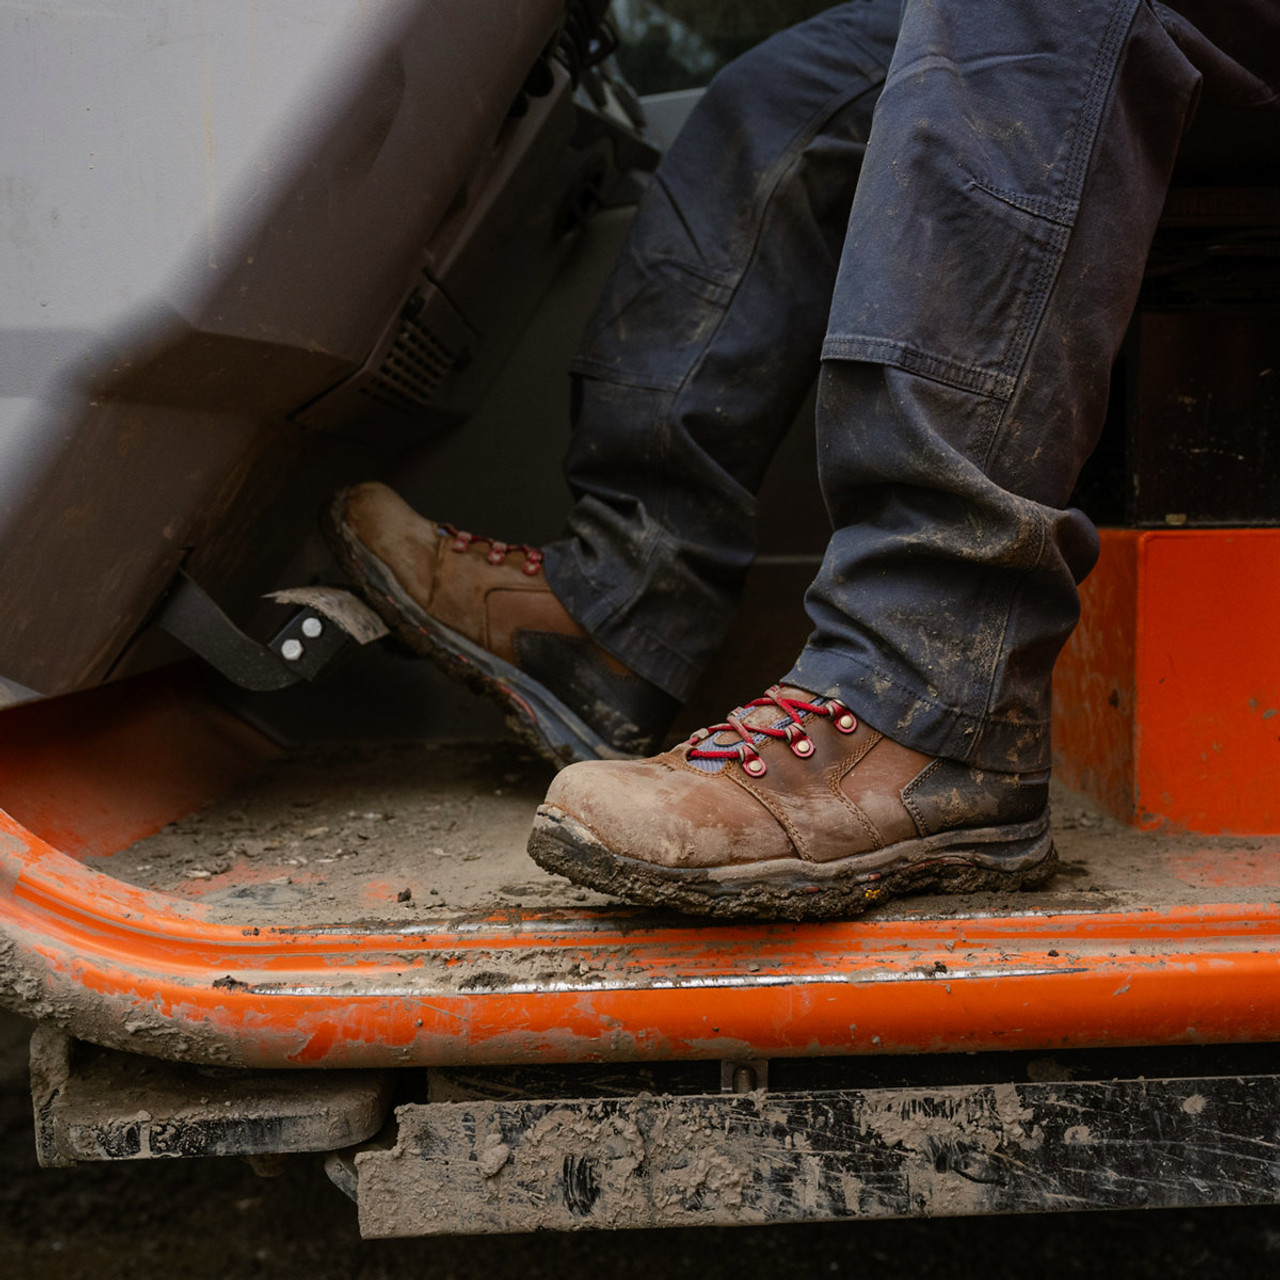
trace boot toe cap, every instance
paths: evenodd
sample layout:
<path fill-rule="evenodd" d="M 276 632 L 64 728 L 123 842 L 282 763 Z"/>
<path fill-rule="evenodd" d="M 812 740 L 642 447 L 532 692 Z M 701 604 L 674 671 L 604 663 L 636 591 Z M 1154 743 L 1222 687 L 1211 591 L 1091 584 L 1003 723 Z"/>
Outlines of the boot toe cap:
<path fill-rule="evenodd" d="M 795 855 L 777 822 L 751 797 L 730 782 L 696 777 L 659 759 L 632 762 L 586 762 L 570 766 L 555 777 L 546 798 L 546 804 L 577 821 L 614 855 L 668 867 L 707 868 L 737 865 Z"/>

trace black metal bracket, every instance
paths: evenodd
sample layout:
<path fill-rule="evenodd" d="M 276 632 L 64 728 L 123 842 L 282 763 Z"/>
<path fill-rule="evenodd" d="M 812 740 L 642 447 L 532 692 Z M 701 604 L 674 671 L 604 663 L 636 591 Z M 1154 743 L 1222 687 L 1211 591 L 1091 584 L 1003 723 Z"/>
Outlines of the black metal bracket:
<path fill-rule="evenodd" d="M 333 663 L 352 643 L 352 639 L 342 628 L 311 606 L 302 606 L 296 611 L 269 643 L 268 649 L 305 680 L 314 680 Z"/>
<path fill-rule="evenodd" d="M 387 633 L 385 628 L 371 611 L 347 593 L 330 588 L 304 588 L 279 593 L 273 598 L 299 606 L 284 625 L 266 645 L 245 634 L 195 581 L 180 571 L 174 586 L 152 621 L 240 687 L 255 691 L 281 690 L 301 680 L 315 680 L 335 662 L 352 643 L 364 644 Z"/>

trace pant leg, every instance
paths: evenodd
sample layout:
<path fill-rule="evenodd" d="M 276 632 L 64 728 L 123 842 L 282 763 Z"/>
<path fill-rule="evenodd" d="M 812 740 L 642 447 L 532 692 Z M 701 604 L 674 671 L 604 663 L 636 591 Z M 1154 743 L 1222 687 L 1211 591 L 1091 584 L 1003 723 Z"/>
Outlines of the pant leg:
<path fill-rule="evenodd" d="M 872 109 L 892 51 L 900 0 L 856 0 L 773 37 L 719 74 L 653 178 L 621 257 L 604 291 L 575 367 L 580 403 L 565 470 L 575 499 L 565 538 L 546 547 L 548 580 L 573 617 L 628 666 L 680 699 L 685 697 L 726 634 L 755 544 L 755 495 L 770 457 L 812 383 Z"/>
<path fill-rule="evenodd" d="M 788 680 L 841 697 L 878 729 L 914 748 L 999 769 L 1035 769 L 1048 764 L 1051 666 L 1078 616 L 1077 584 L 1096 560 L 1096 533 L 1083 514 L 1063 507 L 1102 425 L 1110 367 L 1130 315 L 1179 145 L 1216 46 L 1183 17 L 1142 0 L 987 0 L 906 0 L 900 37 L 872 130 L 835 291 L 819 389 L 819 466 L 836 533 L 806 601 L 815 629 Z M 1217 60 L 1211 69 L 1220 90 L 1274 103 L 1274 91 L 1257 73 Z M 1244 5 L 1274 42 L 1280 26 L 1262 5 Z"/>

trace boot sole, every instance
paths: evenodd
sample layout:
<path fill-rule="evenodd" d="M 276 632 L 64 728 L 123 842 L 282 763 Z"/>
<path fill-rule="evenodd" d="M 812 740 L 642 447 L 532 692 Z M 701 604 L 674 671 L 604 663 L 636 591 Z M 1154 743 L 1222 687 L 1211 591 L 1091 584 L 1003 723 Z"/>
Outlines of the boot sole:
<path fill-rule="evenodd" d="M 852 917 L 895 897 L 929 892 L 964 893 L 1034 889 L 1045 885 L 1055 873 L 1057 862 L 1048 816 L 1026 824 L 949 832 L 906 841 L 885 849 L 819 864 L 793 859 L 720 869 L 660 867 L 613 853 L 588 827 L 553 805 L 540 806 L 529 842 L 529 854 L 541 867 L 586 887 L 646 905 L 721 919 L 806 920 Z"/>
<path fill-rule="evenodd" d="M 514 735 L 559 768 L 580 761 L 635 759 L 634 755 L 617 750 L 535 679 L 432 618 L 405 591 L 391 569 L 355 538 L 342 519 L 342 495 L 331 508 L 325 530 L 334 553 L 369 603 L 401 642 L 420 656 L 431 660 L 451 677 L 495 701 L 505 713 L 506 722 Z"/>

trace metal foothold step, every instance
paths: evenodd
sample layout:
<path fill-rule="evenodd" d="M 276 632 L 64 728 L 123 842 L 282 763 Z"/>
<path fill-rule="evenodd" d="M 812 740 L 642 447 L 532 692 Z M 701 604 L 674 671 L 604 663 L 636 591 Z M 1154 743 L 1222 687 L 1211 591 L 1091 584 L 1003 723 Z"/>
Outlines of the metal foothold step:
<path fill-rule="evenodd" d="M 31 1070 L 38 1159 L 43 1166 L 53 1167 L 92 1162 L 236 1155 L 250 1157 L 337 1150 L 368 1139 L 381 1128 L 391 1105 L 393 1073 L 385 1070 L 326 1072 L 216 1068 L 169 1062 L 100 1048 L 74 1039 L 46 1022 L 32 1033 Z"/>
<path fill-rule="evenodd" d="M 1164 1079 L 1100 1079 L 902 1088 L 836 1089 L 691 1095 L 455 1101 L 405 1105 L 397 1109 L 398 1139 L 392 1149 L 361 1151 L 344 1170 L 365 1238 L 523 1231 L 646 1228 L 1120 1208 L 1273 1203 L 1280 1190 L 1280 1170 L 1272 1157 L 1280 1078 L 1272 1074 Z"/>

